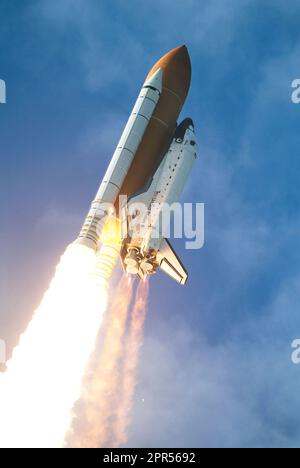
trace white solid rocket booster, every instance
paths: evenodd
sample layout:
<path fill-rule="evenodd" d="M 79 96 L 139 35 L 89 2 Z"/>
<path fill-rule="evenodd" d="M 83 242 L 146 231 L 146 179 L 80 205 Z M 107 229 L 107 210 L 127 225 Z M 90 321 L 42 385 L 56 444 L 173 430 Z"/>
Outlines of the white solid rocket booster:
<path fill-rule="evenodd" d="M 158 102 L 162 89 L 162 70 L 158 69 L 155 74 L 145 81 L 114 153 L 108 168 L 83 226 L 77 241 L 78 242 L 96 250 L 98 245 L 101 232 L 107 214 L 108 207 L 115 203 L 120 190 L 121 186 L 124 181 L 153 112 Z"/>

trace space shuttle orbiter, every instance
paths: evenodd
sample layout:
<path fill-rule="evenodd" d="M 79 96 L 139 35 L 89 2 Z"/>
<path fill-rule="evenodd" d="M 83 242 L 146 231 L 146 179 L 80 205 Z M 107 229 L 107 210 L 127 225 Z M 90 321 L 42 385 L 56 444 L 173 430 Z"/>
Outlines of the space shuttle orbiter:
<path fill-rule="evenodd" d="M 197 147 L 192 119 L 185 119 L 177 126 L 177 119 L 184 103 L 190 86 L 191 66 L 188 51 L 184 45 L 170 51 L 156 63 L 146 78 L 96 196 L 78 238 L 77 242 L 97 250 L 100 242 L 101 232 L 107 218 L 110 214 L 108 206 L 114 206 L 118 217 L 124 222 L 129 224 L 133 215 L 130 209 L 133 204 L 140 203 L 147 207 L 148 211 L 152 208 L 151 225 L 145 223 L 142 238 L 140 234 L 140 224 L 138 230 L 126 230 L 127 235 L 121 241 L 119 251 L 124 269 L 131 274 L 136 274 L 141 278 L 148 274 L 153 274 L 160 268 L 180 284 L 186 284 L 187 272 L 168 241 L 160 235 L 159 217 L 164 205 L 173 203 L 178 201 L 197 155 Z M 121 198 L 126 197 L 126 206 L 119 207 Z M 121 215 L 125 209 L 125 216 Z"/>

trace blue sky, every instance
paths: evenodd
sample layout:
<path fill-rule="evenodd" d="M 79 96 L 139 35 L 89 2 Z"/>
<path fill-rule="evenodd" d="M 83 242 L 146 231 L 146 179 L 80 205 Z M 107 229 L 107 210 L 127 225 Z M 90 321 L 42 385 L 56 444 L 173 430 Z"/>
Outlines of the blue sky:
<path fill-rule="evenodd" d="M 300 107 L 291 103 L 291 82 L 300 75 L 300 4 L 295 0 L 242 0 L 130 1 L 57 0 L 20 2 L 12 0 L 0 4 L 0 77 L 7 82 L 7 105 L 0 105 L 0 210 L 1 218 L 0 241 L 0 337 L 6 339 L 10 350 L 18 341 L 51 278 L 59 257 L 67 244 L 75 238 L 146 74 L 155 61 L 172 47 L 185 43 L 190 51 L 193 72 L 191 90 L 181 117 L 191 116 L 195 123 L 199 147 L 199 157 L 183 197 L 185 201 L 204 202 L 206 209 L 205 247 L 199 251 L 184 251 L 183 242 L 177 239 L 175 244 L 190 272 L 190 282 L 182 289 L 160 273 L 151 283 L 151 296 L 129 442 L 129 446 L 209 447 L 300 446 L 300 367 L 291 364 L 291 342 L 300 336 L 299 187 Z"/>

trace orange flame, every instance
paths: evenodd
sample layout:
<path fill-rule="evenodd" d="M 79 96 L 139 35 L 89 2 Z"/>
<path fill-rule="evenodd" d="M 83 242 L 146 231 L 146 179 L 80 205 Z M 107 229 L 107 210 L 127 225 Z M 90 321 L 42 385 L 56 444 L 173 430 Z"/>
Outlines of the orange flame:
<path fill-rule="evenodd" d="M 119 447 L 127 442 L 127 430 L 130 423 L 130 417 L 132 408 L 137 375 L 137 371 L 139 360 L 139 351 L 142 344 L 144 323 L 146 318 L 147 304 L 149 292 L 149 281 L 140 281 L 137 289 L 136 298 L 132 315 L 130 331 L 126 344 L 125 355 L 121 379 L 120 394 L 121 400 L 117 409 L 112 438 L 112 446 Z"/>
<path fill-rule="evenodd" d="M 77 404 L 75 408 L 75 417 L 73 421 L 73 426 L 67 438 L 67 446 L 75 448 L 96 448 L 104 445 L 109 434 L 110 420 L 112 413 L 112 409 L 117 403 L 117 392 L 119 372 L 119 365 L 122 354 L 124 333 L 126 328 L 126 322 L 131 301 L 133 288 L 133 281 L 124 275 L 121 279 L 116 291 L 115 296 L 110 308 L 110 312 L 106 329 L 104 342 L 101 355 L 96 364 L 90 371 L 87 376 L 82 392 L 82 398 Z"/>

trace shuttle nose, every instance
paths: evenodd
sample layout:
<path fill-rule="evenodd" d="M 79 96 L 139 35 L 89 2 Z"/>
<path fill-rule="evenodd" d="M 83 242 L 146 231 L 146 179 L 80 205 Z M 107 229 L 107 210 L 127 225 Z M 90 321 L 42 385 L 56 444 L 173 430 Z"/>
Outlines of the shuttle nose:
<path fill-rule="evenodd" d="M 175 132 L 174 137 L 177 141 L 183 141 L 185 134 L 188 128 L 192 128 L 190 129 L 194 130 L 194 124 L 191 118 L 186 118 L 179 124 Z"/>

